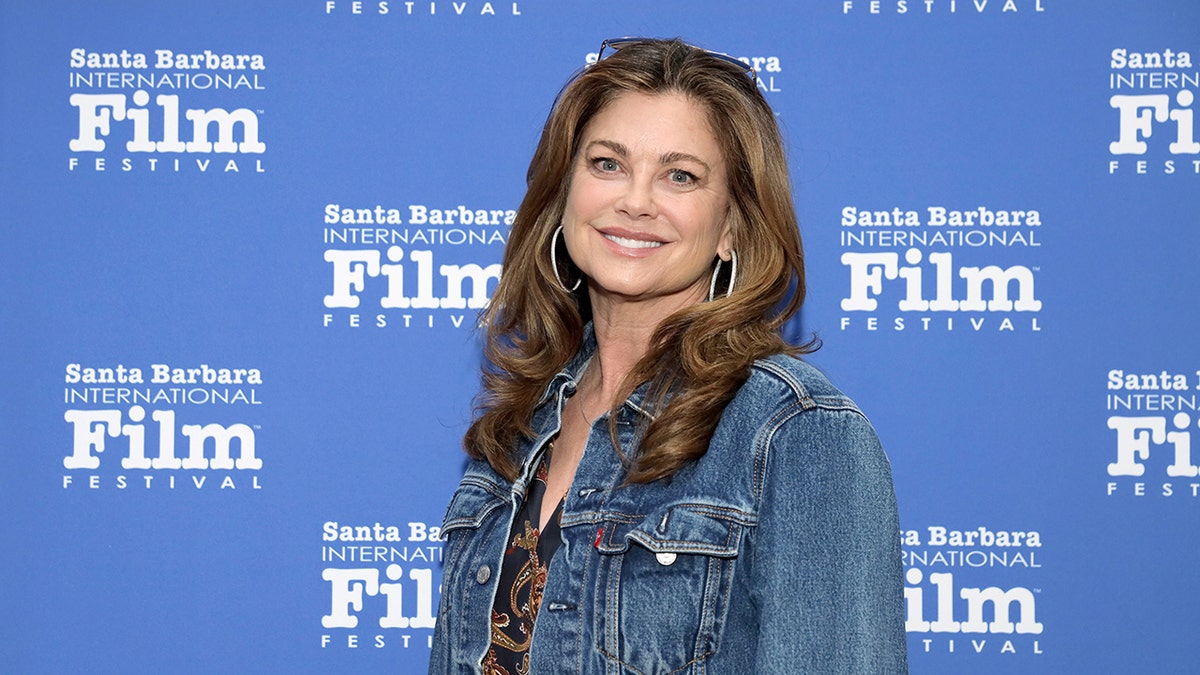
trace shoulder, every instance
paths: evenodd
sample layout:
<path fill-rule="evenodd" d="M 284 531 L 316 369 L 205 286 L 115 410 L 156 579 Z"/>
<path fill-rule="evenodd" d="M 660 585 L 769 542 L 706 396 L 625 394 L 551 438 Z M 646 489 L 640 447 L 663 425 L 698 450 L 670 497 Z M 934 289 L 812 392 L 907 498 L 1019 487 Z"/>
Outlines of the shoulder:
<path fill-rule="evenodd" d="M 786 408 L 797 408 L 801 410 L 843 410 L 862 414 L 854 401 L 833 385 L 825 375 L 812 365 L 794 356 L 778 354 L 756 361 L 752 366 L 750 376 L 740 389 L 731 404 L 748 405 L 763 409 L 780 410 Z"/>
<path fill-rule="evenodd" d="M 733 437 L 751 438 L 756 464 L 761 467 L 780 462 L 819 471 L 818 467 L 837 468 L 851 473 L 867 464 L 886 468 L 887 460 L 875 430 L 858 406 L 815 367 L 795 357 L 784 355 L 776 355 L 754 362 L 751 375 L 727 408 L 723 425 Z"/>
<path fill-rule="evenodd" d="M 791 356 L 773 356 L 754 363 L 754 372 L 736 399 L 741 432 L 749 432 L 754 464 L 754 492 L 763 507 L 786 519 L 816 517 L 809 511 L 884 514 L 895 512 L 895 503 L 891 474 L 891 466 L 876 431 L 858 406 L 815 367 Z"/>
<path fill-rule="evenodd" d="M 756 512 L 764 499 L 770 499 L 776 506 L 810 498 L 824 490 L 856 482 L 861 472 L 883 476 L 889 469 L 875 430 L 853 401 L 838 389 L 816 368 L 792 356 L 776 355 L 754 362 L 750 376 L 725 408 L 704 455 L 693 470 L 713 477 L 729 491 L 743 494 L 745 509 Z M 819 483 L 820 489 L 796 489 L 811 480 Z M 768 496 L 780 489 L 784 494 Z"/>

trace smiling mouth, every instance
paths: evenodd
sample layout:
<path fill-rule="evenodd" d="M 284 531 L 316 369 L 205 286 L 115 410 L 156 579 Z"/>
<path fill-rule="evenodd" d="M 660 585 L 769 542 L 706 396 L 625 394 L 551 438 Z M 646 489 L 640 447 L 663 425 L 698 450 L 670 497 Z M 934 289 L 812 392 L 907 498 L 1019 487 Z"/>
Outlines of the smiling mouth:
<path fill-rule="evenodd" d="M 603 234 L 605 238 L 625 248 L 639 249 L 654 248 L 662 246 L 664 242 L 631 239 L 608 234 Z"/>

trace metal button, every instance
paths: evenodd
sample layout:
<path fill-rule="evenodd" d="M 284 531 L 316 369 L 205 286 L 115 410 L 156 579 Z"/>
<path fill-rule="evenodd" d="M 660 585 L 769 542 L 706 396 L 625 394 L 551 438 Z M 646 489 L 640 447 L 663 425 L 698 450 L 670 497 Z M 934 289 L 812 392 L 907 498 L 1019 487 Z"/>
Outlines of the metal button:
<path fill-rule="evenodd" d="M 674 563 L 677 557 L 676 553 L 672 552 L 661 552 L 656 554 L 656 558 L 659 563 L 664 566 L 668 566 Z"/>
<path fill-rule="evenodd" d="M 490 579 L 491 573 L 490 567 L 487 565 L 483 565 L 477 570 L 476 579 L 479 584 L 484 584 Z"/>

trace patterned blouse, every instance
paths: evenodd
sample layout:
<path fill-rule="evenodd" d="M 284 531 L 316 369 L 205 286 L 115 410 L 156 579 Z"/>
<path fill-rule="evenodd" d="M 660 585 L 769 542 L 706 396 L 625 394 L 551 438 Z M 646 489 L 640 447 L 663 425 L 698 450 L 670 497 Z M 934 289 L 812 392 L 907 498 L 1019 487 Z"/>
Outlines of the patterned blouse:
<path fill-rule="evenodd" d="M 503 562 L 492 612 L 491 645 L 481 664 L 485 675 L 527 675 L 529 671 L 529 654 L 534 624 L 541 602 L 550 561 L 561 543 L 560 526 L 562 503 L 560 499 L 543 533 L 534 526 L 539 517 L 545 495 L 549 456 L 548 451 L 538 468 L 521 509 L 514 520 Z"/>

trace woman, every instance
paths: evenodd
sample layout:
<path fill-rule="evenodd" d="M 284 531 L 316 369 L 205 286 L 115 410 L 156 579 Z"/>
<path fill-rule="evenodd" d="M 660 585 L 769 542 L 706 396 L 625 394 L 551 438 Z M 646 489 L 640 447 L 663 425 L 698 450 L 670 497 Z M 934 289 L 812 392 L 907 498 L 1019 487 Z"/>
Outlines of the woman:
<path fill-rule="evenodd" d="M 903 672 L 905 665 L 898 526 L 889 466 L 871 426 L 856 407 L 782 341 L 779 328 L 798 310 L 804 295 L 803 261 L 781 140 L 772 112 L 757 89 L 754 72 L 737 61 L 672 40 L 606 41 L 597 62 L 568 83 L 555 103 L 528 171 L 528 191 L 514 222 L 499 284 L 485 317 L 488 340 L 480 408 L 463 442 L 472 461 L 447 510 L 442 595 L 429 672 L 664 673 Z"/>

